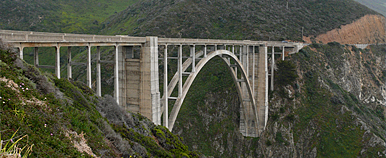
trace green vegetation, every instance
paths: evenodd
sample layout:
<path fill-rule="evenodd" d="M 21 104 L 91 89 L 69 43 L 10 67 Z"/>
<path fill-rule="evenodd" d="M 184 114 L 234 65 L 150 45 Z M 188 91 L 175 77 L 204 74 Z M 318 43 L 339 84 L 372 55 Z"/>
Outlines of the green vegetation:
<path fill-rule="evenodd" d="M 48 154 L 54 157 L 63 157 L 67 155 L 71 155 L 77 157 L 86 156 L 74 148 L 72 143 L 65 135 L 68 130 L 80 133 L 84 133 L 90 147 L 96 149 L 111 150 L 103 140 L 103 134 L 99 129 L 98 125 L 103 119 L 95 108 L 91 108 L 90 101 L 85 98 L 81 100 L 65 100 L 57 99 L 56 95 L 51 83 L 36 70 L 33 66 L 21 63 L 25 70 L 15 67 L 13 62 L 22 62 L 19 60 L 17 61 L 13 53 L 7 51 L 1 50 L 0 55 L 2 60 L 0 69 L 1 87 L 0 92 L 1 116 L 0 129 L 2 129 L 2 135 L 6 138 L 15 133 L 16 129 L 20 129 L 16 138 L 20 135 L 27 135 L 29 136 L 19 141 L 22 147 L 28 144 L 34 144 L 33 152 L 31 154 L 32 157 L 40 157 Z M 74 93 L 82 97 L 84 93 L 66 80 L 51 78 L 56 83 L 61 89 L 66 88 L 66 97 L 70 97 Z M 86 110 L 84 106 L 90 106 Z M 68 102 L 73 101 L 74 105 Z M 112 150 L 110 154 L 112 157 Z"/>
<path fill-rule="evenodd" d="M 52 1 L 48 0 L 30 1 L 19 1 L 5 0 L 1 2 L 0 14 L 3 16 L 0 20 L 0 28 L 3 29 L 20 30 L 37 31 L 52 32 L 75 33 L 81 33 L 98 34 L 99 31 L 105 27 L 105 21 L 111 16 L 123 10 L 128 6 L 138 1 L 136 0 L 90 0 L 86 1 L 70 0 L 62 0 Z"/>
<path fill-rule="evenodd" d="M 58 79 L 49 74 L 44 75 L 34 67 L 17 58 L 14 52 L 0 49 L 0 96 L 0 134 L 1 138 L 11 138 L 0 143 L 0 155 L 4 153 L 12 153 L 13 148 L 16 143 L 22 147 L 26 146 L 26 156 L 29 151 L 27 145 L 34 144 L 33 149 L 31 153 L 31 157 L 44 157 L 48 155 L 55 157 L 118 157 L 123 154 L 126 155 L 166 157 L 198 157 L 198 153 L 192 152 L 188 150 L 187 146 L 181 143 L 182 138 L 174 135 L 164 127 L 156 126 L 149 120 L 142 116 L 134 114 L 128 114 L 121 109 L 112 101 L 107 98 L 96 97 L 92 90 L 82 83 L 70 81 L 66 79 Z M 117 118 L 136 123 L 136 126 L 128 126 L 128 121 L 124 126 L 119 123 L 123 122 L 112 119 L 119 113 L 122 115 Z M 91 150 L 83 151 L 75 146 L 76 143 L 81 144 L 87 144 L 82 148 Z M 145 127 L 155 127 L 147 130 Z M 162 144 L 162 139 L 166 139 L 164 144 Z M 130 146 L 136 143 L 135 148 Z M 118 131 L 112 130 L 112 127 Z M 18 153 L 22 152 L 18 149 Z M 134 117 L 127 117 L 130 115 Z M 144 155 L 141 154 L 149 152 Z"/>
<path fill-rule="evenodd" d="M 281 97 L 283 97 L 288 96 L 284 88 L 288 85 L 293 84 L 296 80 L 298 76 L 296 72 L 296 67 L 291 61 L 283 60 L 285 61 L 281 61 L 277 62 L 277 71 L 275 71 L 275 82 L 278 88 L 277 88 L 279 92 Z M 281 109 L 281 113 L 283 113 L 282 111 L 285 109 Z"/>
<path fill-rule="evenodd" d="M 147 0 L 140 3 L 133 4 L 120 14 L 115 15 L 111 17 L 110 24 L 101 32 L 111 34 L 126 34 L 140 36 L 147 36 L 151 35 L 171 37 L 230 39 L 271 40 L 280 40 L 287 39 L 301 41 L 302 27 L 304 28 L 304 35 L 308 36 L 321 34 L 345 24 L 347 24 L 367 14 L 379 14 L 351 0 L 331 1 L 310 1 L 306 0 L 294 1 L 275 0 L 259 1 L 244 0 L 240 1 L 226 0 L 214 0 L 206 2 L 196 1 L 177 2 L 173 0 L 168 0 L 160 2 L 155 2 Z"/>
<path fill-rule="evenodd" d="M 20 147 L 19 148 L 17 143 L 21 140 L 27 136 L 28 135 L 25 135 L 22 137 L 16 140 L 15 142 L 11 141 L 7 141 L 3 148 L 3 145 L 1 137 L 1 132 L 0 135 L 0 142 L 1 140 L 0 147 L 0 155 L 1 157 L 12 156 L 17 156 L 25 158 L 29 156 L 32 150 L 33 145 L 27 145 L 21 148 Z M 12 137 L 8 140 L 13 140 L 18 130 L 12 135 Z"/>

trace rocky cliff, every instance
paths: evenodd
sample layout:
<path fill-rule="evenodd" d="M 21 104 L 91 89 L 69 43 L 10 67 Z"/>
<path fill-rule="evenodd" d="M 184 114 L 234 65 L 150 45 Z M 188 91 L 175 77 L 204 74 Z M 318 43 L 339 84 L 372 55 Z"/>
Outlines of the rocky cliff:
<path fill-rule="evenodd" d="M 331 42 L 338 42 L 344 44 L 367 44 L 386 43 L 386 21 L 384 16 L 376 15 L 367 15 L 349 24 L 340 26 L 340 27 L 327 32 L 328 33 L 321 34 L 314 37 L 305 37 L 303 38 L 307 43 L 318 42 L 326 43 Z"/>
<path fill-rule="evenodd" d="M 297 65 L 298 80 L 292 85 L 277 89 L 270 102 L 270 118 L 268 127 L 262 137 L 265 143 L 260 144 L 266 147 L 263 153 L 276 157 L 281 155 L 277 153 L 286 153 L 291 157 L 380 157 L 386 156 L 385 98 L 385 62 L 384 58 L 385 46 L 373 46 L 369 49 L 361 50 L 354 47 L 342 45 L 336 42 L 325 45 L 314 44 L 304 49 L 298 54 L 291 56 L 289 60 Z M 279 91 L 285 91 L 285 96 L 280 95 Z M 271 146 L 266 145 L 268 141 L 272 142 Z"/>

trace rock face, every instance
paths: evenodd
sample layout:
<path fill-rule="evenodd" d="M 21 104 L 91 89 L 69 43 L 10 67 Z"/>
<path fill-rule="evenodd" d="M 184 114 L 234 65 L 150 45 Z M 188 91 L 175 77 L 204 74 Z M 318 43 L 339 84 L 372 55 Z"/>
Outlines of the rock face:
<path fill-rule="evenodd" d="M 338 43 L 329 43 L 328 45 L 314 44 L 304 49 L 299 53 L 286 58 L 297 66 L 296 72 L 299 76 L 295 83 L 282 87 L 278 87 L 271 95 L 268 126 L 260 138 L 246 138 L 241 136 L 238 130 L 239 122 L 239 102 L 231 79 L 227 79 L 227 69 L 221 69 L 221 65 L 211 64 L 201 72 L 188 95 L 190 97 L 182 107 L 173 132 L 183 136 L 190 149 L 199 151 L 208 156 L 221 157 L 350 157 L 374 157 L 385 156 L 386 152 L 385 142 L 386 138 L 385 101 L 386 97 L 384 81 L 385 82 L 386 63 L 384 59 L 385 46 L 372 46 L 368 49 L 362 50 L 349 46 L 345 46 Z M 221 86 L 215 85 L 221 82 Z"/>
<path fill-rule="evenodd" d="M 350 24 L 343 25 L 339 28 L 329 31 L 327 33 L 319 35 L 315 37 L 304 37 L 303 39 L 308 43 L 312 43 L 312 41 L 325 43 L 332 42 L 338 42 L 342 44 L 368 44 L 385 43 L 386 37 L 385 23 L 386 23 L 385 17 L 378 15 L 367 15 L 363 17 Z"/>
<path fill-rule="evenodd" d="M 322 45 L 314 44 L 304 49 L 299 53 L 291 57 L 291 61 L 297 65 L 297 70 L 299 77 L 298 81 L 293 85 L 285 87 L 281 89 L 296 95 L 284 97 L 274 93 L 271 102 L 269 124 L 261 139 L 266 142 L 269 141 L 275 142 L 270 146 L 265 146 L 268 151 L 262 151 L 269 155 L 271 151 L 280 151 L 271 155 L 274 157 L 279 157 L 281 152 L 287 153 L 290 157 L 338 157 L 342 156 L 355 157 L 382 157 L 386 156 L 385 139 L 386 139 L 385 112 L 384 82 L 385 62 L 384 58 L 385 46 L 373 46 L 369 49 L 364 50 L 360 50 L 354 47 L 341 45 L 338 43 L 330 43 L 327 45 Z M 259 143 L 264 146 L 265 143 Z"/>

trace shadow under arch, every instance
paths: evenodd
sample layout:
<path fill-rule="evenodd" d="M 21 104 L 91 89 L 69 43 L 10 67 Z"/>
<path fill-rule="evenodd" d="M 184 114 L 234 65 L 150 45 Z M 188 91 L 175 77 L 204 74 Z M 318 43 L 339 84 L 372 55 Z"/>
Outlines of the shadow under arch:
<path fill-rule="evenodd" d="M 182 95 L 178 97 L 174 105 L 167 123 L 169 124 L 168 128 L 171 132 L 183 102 L 193 82 L 203 67 L 212 59 L 217 56 L 221 57 L 225 62 L 228 66 L 228 69 L 231 70 L 232 77 L 236 85 L 240 100 L 242 103 L 242 109 L 246 110 L 243 99 L 242 90 L 241 86 L 237 82 L 244 82 L 246 86 L 248 94 L 249 100 L 252 105 L 254 116 L 254 125 L 258 128 L 258 115 L 257 110 L 256 103 L 254 99 L 252 89 L 248 78 L 245 70 L 236 55 L 229 51 L 225 50 L 219 50 L 209 53 L 206 58 L 201 59 L 195 67 L 196 71 L 191 73 L 186 80 L 183 87 Z M 236 72 L 231 68 L 231 62 L 227 59 L 232 59 L 237 67 L 241 74 L 242 80 L 238 80 Z M 246 111 L 244 111 L 244 118 L 246 118 Z"/>

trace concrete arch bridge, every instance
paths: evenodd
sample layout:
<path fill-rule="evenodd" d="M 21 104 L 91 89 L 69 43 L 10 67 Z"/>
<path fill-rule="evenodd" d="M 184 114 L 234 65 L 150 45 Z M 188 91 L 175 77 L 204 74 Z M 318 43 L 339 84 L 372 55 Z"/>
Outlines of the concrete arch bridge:
<path fill-rule="evenodd" d="M 221 57 L 227 64 L 237 89 L 241 103 L 240 114 L 240 132 L 245 136 L 258 137 L 265 128 L 268 118 L 268 85 L 273 89 L 274 70 L 276 57 L 283 61 L 285 56 L 299 51 L 303 47 L 303 43 L 286 43 L 278 41 L 221 40 L 207 39 L 164 38 L 152 37 L 133 37 L 121 35 L 111 36 L 76 34 L 35 32 L 26 31 L 0 30 L 0 38 L 11 46 L 19 49 L 21 59 L 24 54 L 24 48 L 34 47 L 34 64 L 38 67 L 55 69 L 56 76 L 60 79 L 60 47 L 67 47 L 67 77 L 72 79 L 72 65 L 86 65 L 88 87 L 96 89 L 97 95 L 101 96 L 101 63 L 114 63 L 114 96 L 120 106 L 127 110 L 140 113 L 153 121 L 157 125 L 163 125 L 172 130 L 183 102 L 195 78 L 206 63 L 215 57 Z M 39 65 L 39 47 L 55 47 L 55 65 Z M 71 61 L 71 47 L 87 47 L 87 61 L 80 63 Z M 100 60 L 100 47 L 110 46 L 115 48 L 113 61 L 106 61 Z M 92 87 L 91 54 L 91 47 L 96 47 L 96 86 Z M 168 68 L 175 64 L 177 72 L 171 72 Z M 163 84 L 162 97 L 160 91 L 160 84 Z M 174 106 L 168 105 L 174 99 Z M 173 76 L 169 81 L 168 73 Z M 173 92 L 177 90 L 177 95 L 173 96 Z M 170 114 L 168 107 L 172 107 Z"/>

